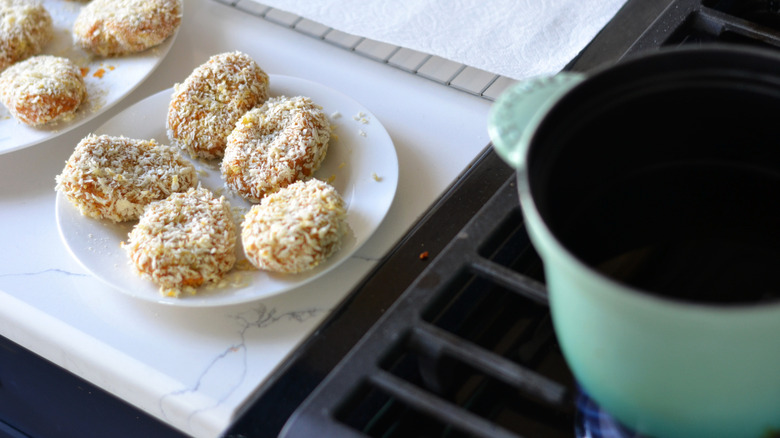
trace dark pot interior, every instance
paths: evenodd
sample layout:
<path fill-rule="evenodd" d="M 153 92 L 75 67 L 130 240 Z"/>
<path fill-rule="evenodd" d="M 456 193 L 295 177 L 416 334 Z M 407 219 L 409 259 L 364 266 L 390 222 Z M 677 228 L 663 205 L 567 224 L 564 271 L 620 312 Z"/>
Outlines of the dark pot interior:
<path fill-rule="evenodd" d="M 608 274 L 644 290 L 692 301 L 735 302 L 776 299 L 780 288 L 775 272 L 780 263 L 780 107 L 780 59 L 776 55 L 742 49 L 676 50 L 626 62 L 591 77 L 560 100 L 535 132 L 528 157 L 529 181 L 532 196 L 544 220 L 562 242 L 577 257 Z"/>

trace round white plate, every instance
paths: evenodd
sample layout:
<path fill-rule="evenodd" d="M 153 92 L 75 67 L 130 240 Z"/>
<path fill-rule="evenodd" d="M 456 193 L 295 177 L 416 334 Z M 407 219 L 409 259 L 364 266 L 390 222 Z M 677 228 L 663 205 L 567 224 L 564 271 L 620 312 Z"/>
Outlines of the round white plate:
<path fill-rule="evenodd" d="M 307 96 L 322 107 L 335 127 L 326 158 L 314 177 L 328 181 L 339 191 L 347 205 L 347 220 L 350 230 L 344 238 L 342 248 L 313 271 L 292 275 L 274 274 L 258 270 L 233 270 L 219 287 L 203 286 L 197 294 L 171 298 L 162 296 L 157 286 L 137 275 L 129 263 L 129 258 L 120 246 L 136 222 L 119 224 L 85 217 L 59 192 L 56 201 L 56 216 L 60 234 L 71 253 L 93 275 L 125 293 L 143 300 L 180 306 L 218 306 L 248 302 L 288 291 L 310 282 L 339 265 L 355 252 L 376 230 L 386 215 L 395 195 L 398 181 L 398 160 L 392 140 L 383 126 L 367 109 L 347 96 L 317 83 L 291 77 L 270 75 L 270 95 Z M 147 98 L 128 108 L 98 129 L 97 133 L 144 139 L 153 139 L 169 145 L 165 125 L 168 106 L 173 89 L 169 89 Z M 252 205 L 226 190 L 217 164 L 192 160 L 199 171 L 201 184 L 226 197 L 232 205 L 246 211 Z M 237 251 L 239 265 L 247 264 L 239 240 Z"/>
<path fill-rule="evenodd" d="M 74 118 L 37 127 L 31 127 L 17 121 L 4 105 L 0 104 L 0 154 L 17 150 L 37 144 L 67 132 L 89 121 L 119 102 L 145 80 L 166 56 L 174 41 L 175 35 L 169 38 L 160 45 L 140 53 L 118 57 L 103 58 L 92 55 L 76 46 L 72 34 L 72 26 L 82 5 L 79 1 L 43 0 L 44 5 L 52 17 L 54 26 L 54 38 L 44 49 L 43 53 L 69 58 L 83 70 L 88 93 L 88 98 L 77 111 Z"/>

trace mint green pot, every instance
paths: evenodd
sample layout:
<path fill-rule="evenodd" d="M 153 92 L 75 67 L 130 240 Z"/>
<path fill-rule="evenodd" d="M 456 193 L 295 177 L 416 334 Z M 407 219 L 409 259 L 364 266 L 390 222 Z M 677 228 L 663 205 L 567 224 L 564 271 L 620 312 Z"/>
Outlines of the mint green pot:
<path fill-rule="evenodd" d="M 663 438 L 771 437 L 780 435 L 780 303 L 757 305 L 716 305 L 694 304 L 657 297 L 618 283 L 592 269 L 570 252 L 553 232 L 539 208 L 541 188 L 533 186 L 529 174 L 538 163 L 529 159 L 533 150 L 547 146 L 536 136 L 541 124 L 550 129 L 566 130 L 567 125 L 557 125 L 559 108 L 577 104 L 583 99 L 611 99 L 621 95 L 612 89 L 633 81 L 635 88 L 663 87 L 664 73 L 678 71 L 690 81 L 704 81 L 713 75 L 732 75 L 738 79 L 727 79 L 739 89 L 741 78 L 758 75 L 764 78 L 780 75 L 780 58 L 774 55 L 745 49 L 714 48 L 710 49 L 666 50 L 619 63 L 591 74 L 567 73 L 520 82 L 503 94 L 494 104 L 489 119 L 489 133 L 497 153 L 517 170 L 519 196 L 525 222 L 534 246 L 543 261 L 555 330 L 565 357 L 577 381 L 603 408 L 627 426 L 643 434 Z"/>

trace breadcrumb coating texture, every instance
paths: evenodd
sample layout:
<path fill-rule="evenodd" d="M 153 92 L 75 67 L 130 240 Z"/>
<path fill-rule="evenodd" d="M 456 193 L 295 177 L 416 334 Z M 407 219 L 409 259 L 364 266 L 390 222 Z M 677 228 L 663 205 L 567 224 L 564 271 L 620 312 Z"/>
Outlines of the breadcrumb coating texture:
<path fill-rule="evenodd" d="M 213 55 L 207 62 L 194 69 L 184 82 L 175 85 L 168 111 L 166 124 L 168 136 L 173 144 L 189 152 L 192 157 L 207 159 L 221 158 L 224 154 L 227 138 L 242 115 L 256 106 L 260 105 L 268 99 L 268 76 L 251 57 L 238 51 Z"/>
<path fill-rule="evenodd" d="M 248 200 L 254 202 L 259 202 L 266 194 L 271 193 L 296 181 L 311 177 L 320 166 L 326 155 L 331 134 L 331 128 L 327 117 L 320 106 L 315 104 L 310 98 L 302 96 L 290 97 L 281 96 L 270 98 L 261 106 L 246 113 L 238 122 L 228 138 L 224 157 L 221 164 L 221 171 L 227 186 Z"/>
<path fill-rule="evenodd" d="M 180 193 L 175 193 L 163 200 L 154 202 L 147 206 L 138 223 L 129 234 L 127 242 L 123 244 L 134 268 L 141 277 L 152 281 L 160 287 L 160 294 L 169 297 L 178 297 L 182 294 L 196 294 L 197 288 L 208 283 L 217 283 L 232 269 L 236 261 L 235 248 L 237 241 L 237 232 L 228 201 L 223 197 L 217 197 L 208 189 L 199 187 Z"/>
<path fill-rule="evenodd" d="M 197 184 L 198 179 L 195 167 L 174 147 L 158 143 L 154 140 L 145 140 L 103 135 L 90 135 L 81 140 L 68 160 L 61 174 L 56 177 L 56 190 L 61 191 L 85 216 L 121 222 L 138 219 L 147 204 L 163 199 L 176 192 L 186 191 Z"/>
<path fill-rule="evenodd" d="M 0 74 L 0 99 L 16 120 L 31 126 L 37 126 L 56 121 L 71 119 L 87 97 L 87 88 L 79 69 L 73 62 L 66 58 L 47 55 L 38 55 L 12 65 Z"/>
<path fill-rule="evenodd" d="M 42 4 L 33 0 L 0 0 L 0 72 L 14 63 L 41 52 L 42 48 L 53 38 L 53 21 L 51 16 Z"/>
<path fill-rule="evenodd" d="M 263 198 L 260 204 L 254 205 L 246 215 L 242 224 L 241 237 L 247 259 L 258 268 L 281 273 L 297 273 L 312 269 L 324 261 L 339 249 L 346 229 L 346 213 L 344 201 L 334 187 L 318 179 L 311 179 L 307 181 L 299 181 Z"/>
<path fill-rule="evenodd" d="M 73 33 L 75 42 L 84 49 L 101 56 L 116 56 L 139 52 L 160 44 L 173 34 L 180 25 L 182 17 L 182 0 L 92 0 L 81 9 L 73 25 Z"/>

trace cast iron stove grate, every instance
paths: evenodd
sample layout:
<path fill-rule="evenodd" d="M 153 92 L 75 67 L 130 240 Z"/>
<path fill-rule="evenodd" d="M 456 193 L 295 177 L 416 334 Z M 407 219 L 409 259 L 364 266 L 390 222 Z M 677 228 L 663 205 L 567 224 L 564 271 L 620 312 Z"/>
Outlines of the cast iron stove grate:
<path fill-rule="evenodd" d="M 549 316 L 540 261 L 533 250 L 522 225 L 514 181 L 512 177 L 456 237 L 363 339 L 312 397 L 303 410 L 295 416 L 292 436 L 369 436 L 373 437 L 452 436 L 516 437 L 515 431 L 528 436 L 571 436 L 573 419 L 572 380 L 558 349 Z"/>
<path fill-rule="evenodd" d="M 284 420 L 283 437 L 469 437 L 569 437 L 574 436 L 577 388 L 559 350 L 550 319 L 541 264 L 524 229 L 512 172 L 488 147 L 429 212 L 267 384 L 228 436 L 274 436 Z M 725 43 L 777 48 L 780 44 L 779 2 L 772 0 L 631 0 L 567 69 L 585 71 L 617 61 L 626 56 L 668 45 Z M 423 263 L 417 257 L 428 250 L 432 259 Z"/>

